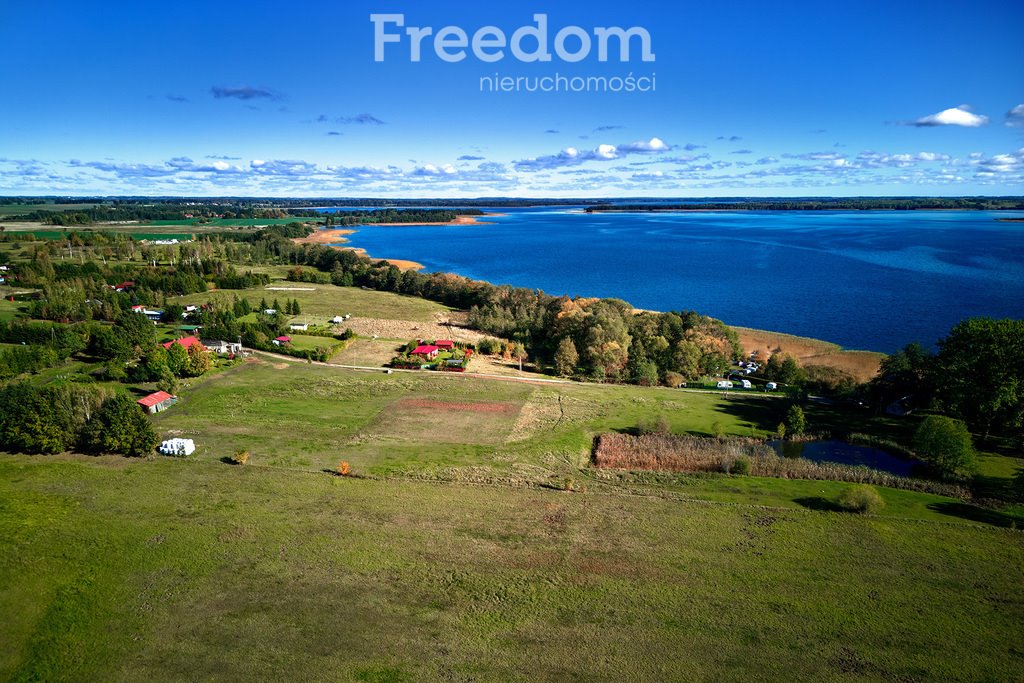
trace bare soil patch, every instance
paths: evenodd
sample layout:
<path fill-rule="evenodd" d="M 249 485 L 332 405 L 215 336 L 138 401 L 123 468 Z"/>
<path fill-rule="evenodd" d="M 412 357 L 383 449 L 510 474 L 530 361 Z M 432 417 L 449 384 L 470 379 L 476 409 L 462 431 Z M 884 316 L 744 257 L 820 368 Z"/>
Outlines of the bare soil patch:
<path fill-rule="evenodd" d="M 356 334 L 365 337 L 377 337 L 387 339 L 394 339 L 406 341 L 416 339 L 434 340 L 439 339 L 449 339 L 462 342 L 475 343 L 488 336 L 477 331 L 460 326 L 458 316 L 453 313 L 434 312 L 431 322 L 422 322 L 379 318 L 353 317 L 346 321 L 341 327 L 351 328 Z"/>

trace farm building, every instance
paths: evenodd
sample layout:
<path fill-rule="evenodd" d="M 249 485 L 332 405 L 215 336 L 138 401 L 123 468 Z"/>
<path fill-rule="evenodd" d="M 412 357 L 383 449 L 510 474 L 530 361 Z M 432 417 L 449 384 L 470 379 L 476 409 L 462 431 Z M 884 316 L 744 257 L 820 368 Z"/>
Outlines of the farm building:
<path fill-rule="evenodd" d="M 225 355 L 242 353 L 242 344 L 237 342 L 229 342 L 221 340 L 202 340 L 202 344 L 208 351 L 219 354 Z"/>
<path fill-rule="evenodd" d="M 412 351 L 410 355 L 420 356 L 428 360 L 432 360 L 436 358 L 439 352 L 439 348 L 435 345 L 427 345 L 421 344 Z"/>
<path fill-rule="evenodd" d="M 273 340 L 273 343 L 278 346 L 291 343 L 291 338 L 288 336 L 279 336 Z"/>
<path fill-rule="evenodd" d="M 288 328 L 292 331 L 308 331 L 308 323 L 291 323 Z"/>
<path fill-rule="evenodd" d="M 450 340 L 438 340 L 434 342 L 434 345 L 443 350 L 449 350 L 449 351 L 454 349 L 454 341 Z"/>
<path fill-rule="evenodd" d="M 175 438 L 163 441 L 158 449 L 161 454 L 168 455 L 184 456 L 191 455 L 195 450 L 195 445 L 193 439 Z"/>
<path fill-rule="evenodd" d="M 196 336 L 190 336 L 167 342 L 166 341 L 163 345 L 165 349 L 170 349 L 175 343 L 179 344 L 187 350 L 194 346 L 204 346 Z"/>
<path fill-rule="evenodd" d="M 146 411 L 151 414 L 163 411 L 175 404 L 178 398 L 162 391 L 157 391 L 137 401 Z"/>
<path fill-rule="evenodd" d="M 344 321 L 344 317 L 340 316 L 336 316 L 332 318 L 328 321 L 332 324 L 339 324 L 343 322 Z"/>

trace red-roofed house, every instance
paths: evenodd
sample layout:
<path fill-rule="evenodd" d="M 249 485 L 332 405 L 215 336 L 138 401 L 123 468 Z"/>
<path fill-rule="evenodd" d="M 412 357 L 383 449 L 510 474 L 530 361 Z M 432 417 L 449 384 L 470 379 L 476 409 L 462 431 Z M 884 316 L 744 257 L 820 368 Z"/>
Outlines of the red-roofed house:
<path fill-rule="evenodd" d="M 434 345 L 440 349 L 447 350 L 454 350 L 454 341 L 450 340 L 438 340 L 434 342 Z"/>
<path fill-rule="evenodd" d="M 291 340 L 290 336 L 279 336 L 272 341 L 276 345 L 290 344 Z"/>
<path fill-rule="evenodd" d="M 156 413 L 165 410 L 177 402 L 177 398 L 163 391 L 158 391 L 136 401 L 148 413 Z"/>
<path fill-rule="evenodd" d="M 187 350 L 193 346 L 197 346 L 204 348 L 200 340 L 194 336 L 190 336 L 162 344 L 165 349 L 170 349 L 173 344 L 177 343 L 184 347 Z"/>
<path fill-rule="evenodd" d="M 411 355 L 416 355 L 421 356 L 428 360 L 432 360 L 438 356 L 439 348 L 434 345 L 419 345 L 411 353 Z"/>

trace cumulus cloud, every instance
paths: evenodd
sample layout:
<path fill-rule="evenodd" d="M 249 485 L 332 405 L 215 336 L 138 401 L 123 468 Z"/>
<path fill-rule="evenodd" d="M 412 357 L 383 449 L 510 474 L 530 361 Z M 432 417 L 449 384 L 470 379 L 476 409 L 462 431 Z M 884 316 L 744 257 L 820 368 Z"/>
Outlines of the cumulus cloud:
<path fill-rule="evenodd" d="M 459 172 L 450 164 L 446 164 L 441 166 L 437 166 L 430 163 L 417 167 L 412 171 L 412 175 L 417 176 L 430 176 L 453 175 Z"/>
<path fill-rule="evenodd" d="M 279 176 L 302 177 L 311 175 L 316 173 L 318 169 L 315 164 L 299 160 L 252 160 L 250 163 L 250 170 L 256 174 L 266 176 Z"/>
<path fill-rule="evenodd" d="M 700 149 L 706 148 L 706 145 L 701 145 L 693 143 L 688 143 L 682 148 L 687 151 L 694 151 Z"/>
<path fill-rule="evenodd" d="M 568 147 L 556 154 L 529 158 L 514 162 L 515 169 L 521 171 L 532 171 L 545 170 L 577 165 L 590 161 L 607 161 L 631 154 L 655 154 L 667 151 L 672 148 L 659 138 L 653 136 L 650 140 L 627 143 L 618 145 L 602 144 L 591 150 L 580 150 L 574 147 Z"/>
<path fill-rule="evenodd" d="M 220 99 L 231 98 L 243 100 L 264 99 L 278 99 L 281 97 L 271 89 L 264 87 L 254 87 L 246 85 L 240 86 L 212 86 L 210 92 L 215 99 Z"/>
<path fill-rule="evenodd" d="M 1018 104 L 1007 112 L 1005 118 L 1005 125 L 1012 127 L 1024 127 L 1024 104 Z"/>
<path fill-rule="evenodd" d="M 911 122 L 909 124 L 918 127 L 956 126 L 965 127 L 978 127 L 986 125 L 989 121 L 989 117 L 972 113 L 967 105 L 961 105 L 958 107 L 946 109 L 938 113 L 922 117 Z"/>

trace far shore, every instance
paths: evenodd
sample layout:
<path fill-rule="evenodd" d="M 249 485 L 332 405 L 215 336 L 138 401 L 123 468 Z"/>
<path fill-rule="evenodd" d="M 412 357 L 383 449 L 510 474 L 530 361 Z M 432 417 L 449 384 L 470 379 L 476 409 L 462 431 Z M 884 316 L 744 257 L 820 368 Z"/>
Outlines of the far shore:
<path fill-rule="evenodd" d="M 295 244 L 314 244 L 327 245 L 340 250 L 350 250 L 378 261 L 384 261 L 397 267 L 401 270 L 420 270 L 426 267 L 418 262 L 406 259 L 380 258 L 369 255 L 364 248 L 341 246 L 349 241 L 347 236 L 358 232 L 355 228 L 359 226 L 340 228 L 327 228 L 316 231 L 306 237 L 292 239 Z M 453 221 L 439 222 L 399 222 L 369 223 L 365 226 L 391 226 L 395 227 L 410 226 L 445 226 L 468 225 L 487 225 L 491 223 L 479 220 L 479 216 L 471 215 L 459 215 Z M 483 216 L 499 217 L 507 214 L 495 213 L 487 213 Z"/>

